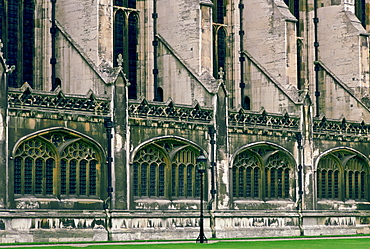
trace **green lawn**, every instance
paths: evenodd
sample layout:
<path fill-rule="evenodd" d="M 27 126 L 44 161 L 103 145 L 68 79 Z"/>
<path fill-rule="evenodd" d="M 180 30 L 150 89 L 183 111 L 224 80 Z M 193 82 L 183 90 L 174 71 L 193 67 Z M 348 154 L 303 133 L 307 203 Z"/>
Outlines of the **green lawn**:
<path fill-rule="evenodd" d="M 90 245 L 78 244 L 75 246 L 62 245 L 64 246 L 52 246 L 52 248 L 59 249 L 84 248 L 89 249 L 131 249 L 196 249 L 201 248 L 206 249 L 210 248 L 221 249 L 237 249 L 241 248 L 256 249 L 311 249 L 315 248 L 324 249 L 370 249 L 370 238 L 347 238 L 345 239 L 318 239 L 300 240 L 296 239 L 281 241 L 218 241 L 220 242 L 210 241 L 206 244 L 186 243 L 170 243 L 170 242 L 163 244 L 137 244 L 115 245 L 108 245 L 100 244 Z M 50 247 L 50 246 L 45 245 L 43 246 L 32 246 L 31 248 L 45 249 L 45 246 Z M 29 245 L 26 247 L 6 247 L 9 248 L 30 248 Z"/>

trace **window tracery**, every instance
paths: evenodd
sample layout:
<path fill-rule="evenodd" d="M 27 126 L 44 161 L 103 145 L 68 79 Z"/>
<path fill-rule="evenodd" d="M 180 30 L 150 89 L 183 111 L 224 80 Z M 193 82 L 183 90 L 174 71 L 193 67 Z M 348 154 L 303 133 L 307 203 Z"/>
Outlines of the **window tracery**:
<path fill-rule="evenodd" d="M 292 172 L 292 167 L 288 158 L 281 152 L 273 148 L 262 146 L 257 146 L 246 150 L 238 154 L 235 158 L 232 170 L 233 175 L 232 179 L 233 197 L 238 198 L 274 199 L 285 198 L 292 198 L 290 194 L 291 184 L 290 179 Z"/>
<path fill-rule="evenodd" d="M 199 197 L 199 178 L 196 165 L 196 158 L 199 154 L 199 151 L 192 147 L 181 142 L 173 140 L 165 140 L 153 143 L 144 147 L 137 152 L 134 158 L 132 166 L 132 176 L 133 196 L 138 197 L 163 198 L 190 198 Z"/>
<path fill-rule="evenodd" d="M 96 196 L 99 194 L 97 185 L 100 183 L 100 165 L 101 157 L 96 148 L 81 138 L 67 133 L 59 132 L 52 132 L 31 138 L 20 143 L 14 154 L 14 194 L 19 195 L 50 196 L 50 195 L 83 196 Z"/>
<path fill-rule="evenodd" d="M 113 64 L 116 68 L 119 64 L 127 75 L 130 83 L 128 90 L 128 94 L 130 99 L 137 99 L 137 81 L 138 59 L 139 26 L 139 14 L 137 10 L 135 10 L 136 6 L 136 1 L 128 0 L 129 1 L 124 1 L 115 1 L 115 5 L 116 9 L 114 18 L 113 37 L 114 45 L 113 54 Z M 123 63 L 117 61 L 118 56 L 122 54 Z"/>
<path fill-rule="evenodd" d="M 27 81 L 29 85 L 33 86 L 33 79 L 34 35 L 34 26 L 35 5 L 33 0 L 22 0 L 24 1 L 9 0 L 5 5 L 2 1 L 0 4 L 1 14 L 5 13 L 0 17 L 2 25 L 0 32 L 0 36 L 3 41 L 13 41 L 11 42 L 5 42 L 4 52 L 8 65 L 15 65 L 15 69 L 12 74 L 9 74 L 8 83 L 9 87 L 17 87 Z"/>
<path fill-rule="evenodd" d="M 355 154 L 345 151 L 337 151 L 327 155 L 320 159 L 317 170 L 318 198 L 326 199 L 351 200 L 363 200 L 368 199 L 368 179 L 367 181 L 368 173 L 368 168 L 365 161 Z"/>

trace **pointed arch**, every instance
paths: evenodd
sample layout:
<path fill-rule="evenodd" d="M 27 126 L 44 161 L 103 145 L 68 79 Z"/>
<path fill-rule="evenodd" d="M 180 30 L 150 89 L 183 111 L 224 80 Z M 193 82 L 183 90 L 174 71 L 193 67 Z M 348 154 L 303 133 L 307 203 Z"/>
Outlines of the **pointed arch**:
<path fill-rule="evenodd" d="M 214 76 L 215 78 L 219 78 L 218 73 L 222 67 L 224 70 L 226 66 L 227 46 L 226 42 L 227 34 L 225 27 L 223 26 L 214 25 L 215 28 L 214 33 L 214 41 L 213 50 L 214 56 L 213 54 L 214 61 L 213 63 L 214 67 L 213 72 L 214 70 Z M 226 78 L 226 75 L 223 77 Z"/>
<path fill-rule="evenodd" d="M 343 201 L 350 200 L 360 201 L 365 200 L 369 200 L 369 164 L 369 160 L 362 154 L 350 148 L 344 147 L 338 147 L 324 152 L 317 160 L 317 174 L 316 178 L 317 184 L 317 197 L 320 199 L 335 199 Z"/>
<path fill-rule="evenodd" d="M 34 45 L 35 27 L 34 22 L 35 8 L 35 4 L 33 0 L 26 0 L 22 1 L 12 0 L 8 0 L 7 5 L 3 5 L 3 13 L 5 12 L 6 20 L 2 19 L 3 24 L 1 34 L 3 40 L 12 42 L 6 42 L 4 48 L 5 57 L 8 65 L 15 65 L 15 69 L 12 74 L 9 74 L 8 79 L 8 85 L 11 87 L 18 87 L 26 81 L 29 85 L 33 87 L 33 72 L 34 68 L 33 64 L 34 56 Z"/>
<path fill-rule="evenodd" d="M 280 146 L 270 143 L 264 142 L 260 142 L 244 146 L 235 152 L 231 162 L 232 162 L 232 184 L 233 198 L 236 199 L 245 198 L 264 199 L 294 199 L 294 190 L 295 182 L 290 179 L 295 179 L 295 170 L 296 162 L 290 152 Z"/>
<path fill-rule="evenodd" d="M 118 66 L 118 62 L 117 59 L 119 54 L 124 55 L 124 37 L 125 19 L 125 15 L 123 11 L 122 10 L 118 10 L 115 14 L 114 18 L 113 37 L 114 54 L 113 55 L 113 64 L 116 68 Z"/>
<path fill-rule="evenodd" d="M 13 150 L 12 155 L 14 159 L 14 196 L 30 195 L 35 197 L 42 196 L 46 196 L 54 197 L 59 196 L 88 197 L 99 198 L 101 193 L 102 169 L 104 155 L 100 145 L 86 136 L 81 135 L 68 129 L 54 128 L 31 134 L 18 140 Z"/>
<path fill-rule="evenodd" d="M 128 88 L 128 95 L 130 99 L 136 99 L 137 97 L 137 77 L 138 49 L 139 17 L 137 13 L 135 12 L 131 12 L 128 18 L 128 45 L 127 43 L 128 51 L 128 68 L 127 73 L 128 71 L 128 77 L 131 85 Z"/>
<path fill-rule="evenodd" d="M 199 197 L 200 191 L 200 180 L 196 163 L 196 159 L 199 155 L 199 147 L 191 142 L 180 138 L 172 137 L 162 137 L 147 141 L 134 150 L 131 164 L 133 197 L 136 198 L 160 198 L 171 199 L 194 198 Z"/>

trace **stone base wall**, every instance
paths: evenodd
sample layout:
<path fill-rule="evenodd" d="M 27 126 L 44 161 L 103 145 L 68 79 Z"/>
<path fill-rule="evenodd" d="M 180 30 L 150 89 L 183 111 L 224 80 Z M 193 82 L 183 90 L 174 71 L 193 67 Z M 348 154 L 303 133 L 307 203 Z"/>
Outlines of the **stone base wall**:
<path fill-rule="evenodd" d="M 196 239 L 199 234 L 199 212 L 192 211 L 179 213 L 158 211 L 154 212 L 112 212 L 107 215 L 103 212 L 69 212 L 69 218 L 64 217 L 68 212 L 64 211 L 48 212 L 0 212 L 0 243 L 39 242 L 101 241 L 156 240 L 189 240 Z M 205 237 L 210 238 L 235 238 L 300 236 L 302 230 L 305 236 L 365 234 L 370 234 L 370 212 L 340 214 L 336 212 L 315 212 L 303 213 L 302 222 L 296 213 L 280 212 L 258 213 L 251 211 L 249 215 L 243 211 L 236 213 L 232 211 L 222 211 L 224 212 L 205 213 L 204 220 Z M 107 229 L 108 219 L 112 228 Z"/>

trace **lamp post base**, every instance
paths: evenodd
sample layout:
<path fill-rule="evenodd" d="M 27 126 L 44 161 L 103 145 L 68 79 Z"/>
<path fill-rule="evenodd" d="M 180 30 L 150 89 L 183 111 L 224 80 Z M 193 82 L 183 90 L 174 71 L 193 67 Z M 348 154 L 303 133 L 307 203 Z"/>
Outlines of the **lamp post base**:
<path fill-rule="evenodd" d="M 208 241 L 204 234 L 199 234 L 198 238 L 196 239 L 196 243 L 207 243 Z"/>

